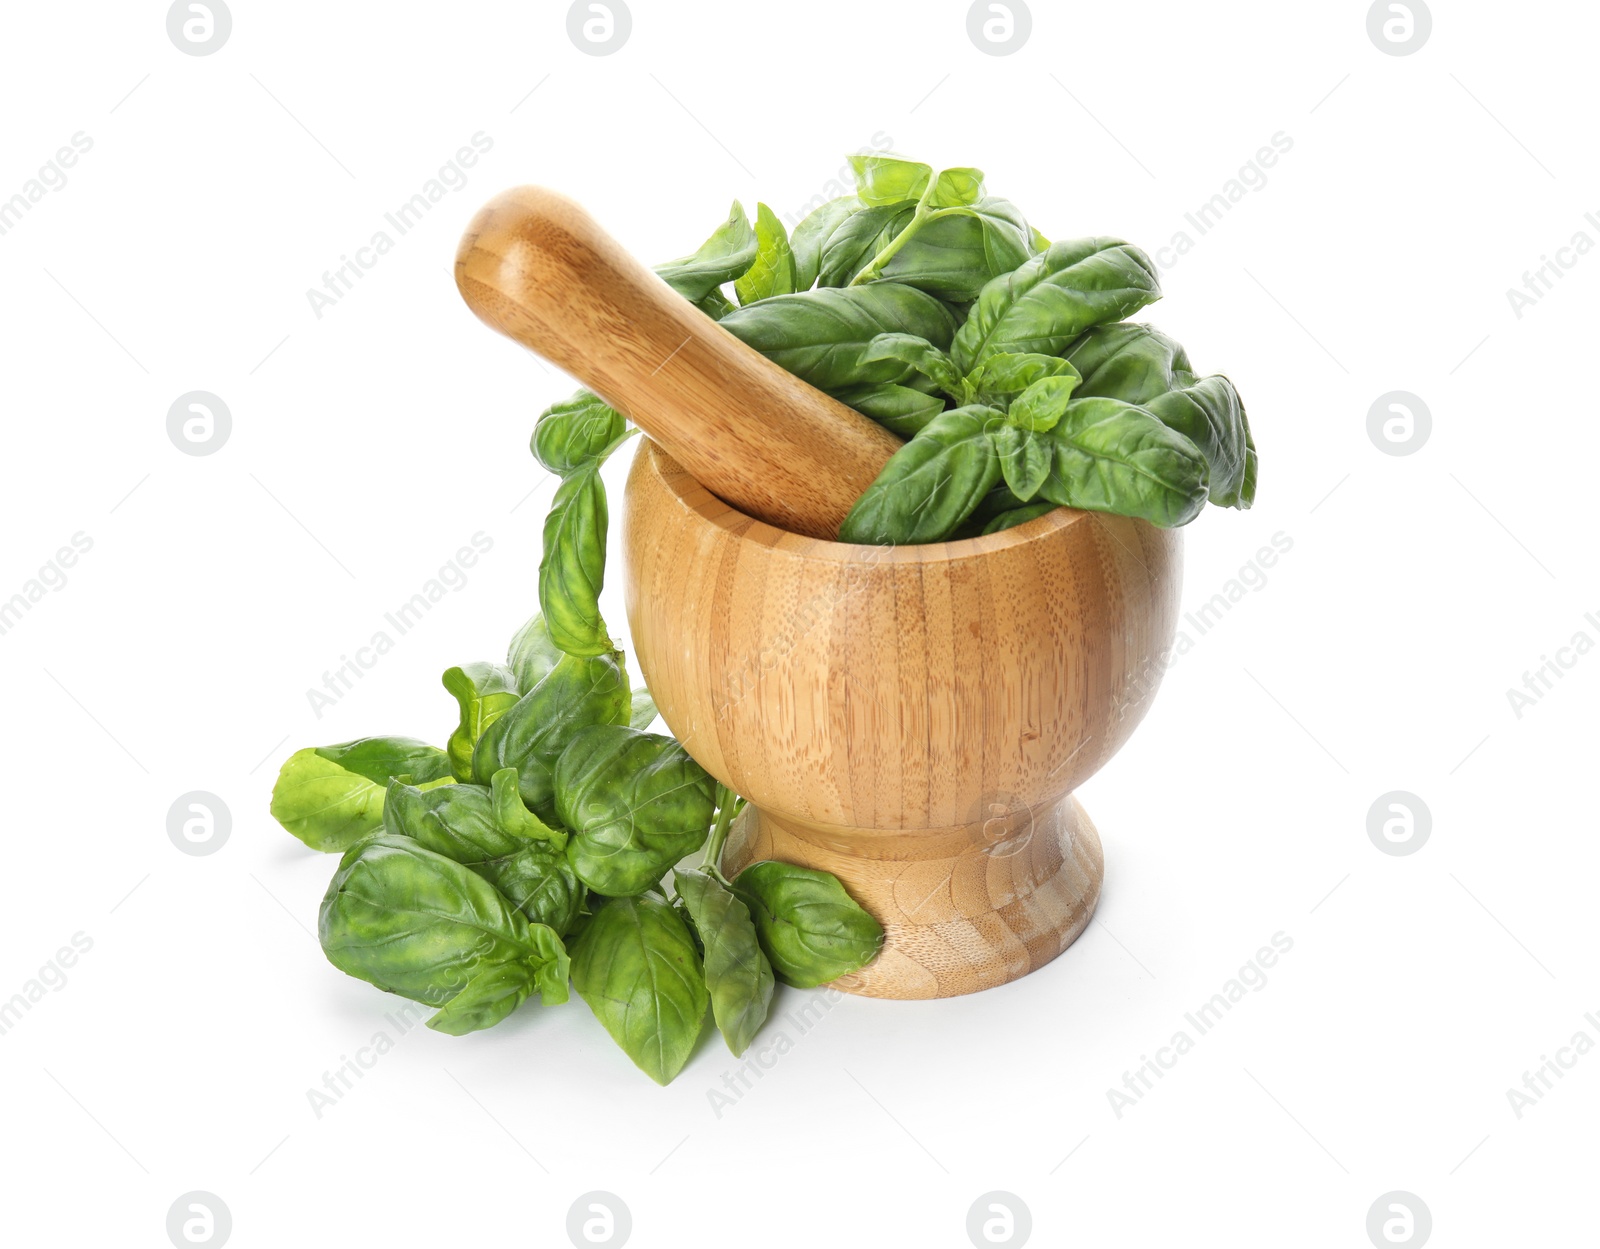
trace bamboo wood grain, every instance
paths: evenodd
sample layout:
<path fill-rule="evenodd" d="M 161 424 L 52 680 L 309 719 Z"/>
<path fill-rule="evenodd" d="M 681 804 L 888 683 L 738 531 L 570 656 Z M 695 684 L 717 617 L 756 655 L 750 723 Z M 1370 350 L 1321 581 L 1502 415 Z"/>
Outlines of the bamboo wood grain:
<path fill-rule="evenodd" d="M 500 194 L 477 214 L 460 243 L 456 264 L 457 288 L 480 319 L 569 372 L 636 423 L 714 493 L 748 514 L 795 533 L 829 539 L 901 442 L 886 430 L 765 359 L 682 298 L 611 238 L 573 201 L 540 187 L 522 187 Z"/>
<path fill-rule="evenodd" d="M 1181 558 L 1180 534 L 1126 518 L 1061 509 L 1007 532 L 961 542 L 906 548 L 848 546 L 783 532 L 736 510 L 707 491 L 662 449 L 646 442 L 634 460 L 623 516 L 626 606 L 638 661 L 665 720 L 697 761 L 752 803 L 730 836 L 726 868 L 769 857 L 832 871 L 888 931 L 885 953 L 839 988 L 888 998 L 949 997 L 1013 980 L 1056 957 L 1085 928 L 1098 898 L 1104 866 L 1098 834 L 1071 793 L 1117 752 L 1151 703 L 1177 624 Z"/>

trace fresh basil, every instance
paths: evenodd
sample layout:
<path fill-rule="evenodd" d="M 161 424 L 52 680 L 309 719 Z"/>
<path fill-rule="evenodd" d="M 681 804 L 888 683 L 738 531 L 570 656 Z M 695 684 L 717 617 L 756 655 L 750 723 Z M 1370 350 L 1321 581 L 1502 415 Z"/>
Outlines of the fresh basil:
<path fill-rule="evenodd" d="M 720 324 L 752 347 L 817 388 L 828 391 L 865 384 L 902 382 L 911 370 L 904 363 L 889 359 L 866 365 L 861 360 L 880 333 L 905 333 L 921 338 L 942 349 L 949 346 L 956 324 L 950 311 L 934 297 L 910 287 L 886 282 L 856 288 L 816 290 L 799 294 L 775 296 L 729 314 Z"/>
<path fill-rule="evenodd" d="M 741 1056 L 767 1018 L 775 983 L 771 965 L 761 949 L 747 905 L 720 881 L 703 871 L 679 870 L 674 873 L 675 892 L 684 903 L 703 948 L 703 970 L 714 1019 L 731 1053 Z"/>
<path fill-rule="evenodd" d="M 734 891 L 748 906 L 762 948 L 779 977 L 798 987 L 815 987 L 861 969 L 875 957 L 885 938 L 881 925 L 848 895 L 838 880 L 830 874 L 774 861 L 763 861 L 746 868 L 734 882 Z"/>
<path fill-rule="evenodd" d="M 573 833 L 567 854 L 580 880 L 596 892 L 608 896 L 635 895 L 656 885 L 673 865 L 705 843 L 714 811 L 714 781 L 674 739 L 615 725 L 596 725 L 577 732 L 558 760 L 554 776 L 557 819 Z"/>
<path fill-rule="evenodd" d="M 632 695 L 617 653 L 590 657 L 567 655 L 543 681 L 506 712 L 481 739 L 474 756 L 474 778 L 481 784 L 491 783 L 494 774 L 505 768 L 517 769 L 520 796 L 528 807 L 548 822 L 557 819 L 554 774 L 556 762 L 578 731 L 593 725 L 624 725 L 630 718 Z"/>
<path fill-rule="evenodd" d="M 1144 252 L 1118 239 L 1098 237 L 1058 242 L 1009 273 L 993 278 L 984 288 L 953 342 L 952 353 L 958 368 L 968 373 L 992 356 L 1002 353 L 1035 353 L 1056 356 L 1084 331 L 1103 322 L 1120 320 L 1161 297 L 1156 268 Z"/>
<path fill-rule="evenodd" d="M 709 1001 L 701 961 L 690 932 L 672 905 L 653 898 L 617 898 L 603 905 L 575 942 L 572 966 L 572 985 L 627 1056 L 659 1085 L 669 1083 L 685 1066 L 698 1039 Z"/>
<path fill-rule="evenodd" d="M 572 396 L 551 406 L 537 418 L 531 449 L 541 465 L 558 476 L 565 478 L 599 458 L 627 431 L 627 420 L 589 391 L 581 390 Z"/>
<path fill-rule="evenodd" d="M 1060 505 L 1138 517 L 1161 527 L 1181 526 L 1194 518 L 1206 503 L 1208 466 L 1195 443 L 1173 430 L 1147 410 L 1115 399 L 1091 398 L 1071 401 L 1063 418 L 1047 436 L 1054 445 L 1052 467 L 1039 492 L 1046 499 Z"/>
<path fill-rule="evenodd" d="M 459 723 L 448 739 L 447 750 L 455 777 L 459 780 L 471 780 L 473 751 L 482 734 L 502 715 L 516 703 L 520 695 L 516 675 L 506 667 L 484 662 L 449 668 L 442 676 L 442 685 L 457 701 L 459 708 Z"/>
<path fill-rule="evenodd" d="M 689 302 L 700 302 L 720 287 L 743 276 L 756 261 L 759 248 L 758 238 L 739 202 L 735 201 L 727 219 L 695 253 L 656 267 L 656 273 Z"/>
<path fill-rule="evenodd" d="M 283 764 L 271 794 L 270 813 L 284 828 L 313 850 L 341 852 L 382 825 L 387 788 L 394 777 L 404 776 L 420 784 L 448 782 L 452 777 L 451 759 L 445 751 L 412 738 L 370 737 L 339 744 L 296 751 Z"/>
<path fill-rule="evenodd" d="M 750 269 L 735 280 L 735 290 L 740 304 L 745 306 L 778 295 L 791 294 L 798 290 L 795 257 L 785 227 L 769 207 L 763 203 L 759 205 L 755 230 L 758 246 L 757 255 Z"/>
<path fill-rule="evenodd" d="M 989 433 L 991 425 L 1004 423 L 1003 415 L 993 408 L 971 407 L 947 411 L 933 420 L 893 456 L 872 486 L 861 496 L 841 527 L 840 540 L 848 543 L 911 544 L 946 541 L 1001 478 L 1002 467 Z"/>

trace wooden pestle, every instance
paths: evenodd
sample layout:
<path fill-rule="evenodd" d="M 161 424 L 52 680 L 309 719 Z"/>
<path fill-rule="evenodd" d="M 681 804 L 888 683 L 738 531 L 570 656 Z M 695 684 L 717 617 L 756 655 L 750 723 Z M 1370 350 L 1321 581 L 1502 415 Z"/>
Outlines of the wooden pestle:
<path fill-rule="evenodd" d="M 805 383 L 749 347 L 685 300 L 605 233 L 581 206 L 558 193 L 527 185 L 499 194 L 474 217 L 457 250 L 456 279 L 463 298 L 480 319 L 578 378 L 642 429 L 704 486 L 735 508 L 784 530 L 834 540 L 845 517 L 901 442 L 874 422 Z"/>

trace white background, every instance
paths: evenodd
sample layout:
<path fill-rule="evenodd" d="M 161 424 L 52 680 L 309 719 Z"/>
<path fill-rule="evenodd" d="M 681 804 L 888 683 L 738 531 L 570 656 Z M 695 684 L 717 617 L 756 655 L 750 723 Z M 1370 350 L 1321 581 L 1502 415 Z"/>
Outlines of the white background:
<path fill-rule="evenodd" d="M 204 58 L 175 51 L 159 4 L 8 5 L 0 45 L 0 197 L 10 197 L 79 130 L 94 147 L 0 242 L 5 440 L 0 600 L 18 591 L 79 531 L 94 547 L 0 642 L 8 758 L 0 999 L 20 990 L 79 932 L 94 946 L 0 1041 L 7 1242 L 162 1247 L 173 1199 L 203 1189 L 230 1207 L 235 1246 L 458 1243 L 564 1245 L 567 1207 L 593 1189 L 627 1202 L 637 1244 L 962 1245 L 973 1199 L 1002 1189 L 1030 1208 L 1034 1244 L 1360 1246 L 1375 1198 L 1402 1189 L 1427 1203 L 1439 1246 L 1592 1243 L 1600 1055 L 1587 1055 L 1519 1120 L 1506 1094 L 1600 1012 L 1594 919 L 1596 654 L 1518 718 L 1505 693 L 1581 630 L 1600 641 L 1592 520 L 1599 441 L 1591 373 L 1600 255 L 1588 255 L 1519 319 L 1505 294 L 1599 211 L 1591 59 L 1600 24 L 1591 5 L 1436 3 L 1427 46 L 1397 58 L 1374 48 L 1363 3 L 1036 4 L 1031 41 L 1005 58 L 976 51 L 960 3 L 634 4 L 631 40 L 604 59 L 574 48 L 561 3 L 388 6 L 236 2 L 228 45 Z M 1147 723 L 1081 795 L 1103 833 L 1109 867 L 1099 917 L 1067 955 L 1018 984 L 943 1003 L 843 1000 L 720 1119 L 707 1096 L 737 1064 L 713 1037 L 665 1091 L 637 1072 L 577 1001 L 462 1040 L 414 1029 L 320 1119 L 306 1093 L 369 1041 L 398 1002 L 329 968 L 310 933 L 333 860 L 304 850 L 266 814 L 275 769 L 291 749 L 388 731 L 443 740 L 455 714 L 437 676 L 455 662 L 494 658 L 534 607 L 540 526 L 551 484 L 525 450 L 535 413 L 572 385 L 470 317 L 450 279 L 456 238 L 477 205 L 504 186 L 537 180 L 574 194 L 649 262 L 692 251 L 737 198 L 793 212 L 880 131 L 903 153 L 938 164 L 976 164 L 1051 237 L 1116 233 L 1156 251 L 1278 131 L 1293 149 L 1164 276 L 1167 298 L 1147 315 L 1244 392 L 1263 459 L 1256 510 L 1207 513 L 1187 531 L 1186 608 L 1199 608 L 1280 532 L 1293 550 L 1174 667 Z M 467 580 L 319 720 L 305 695 L 480 530 L 495 544 Z M 454 192 L 320 320 L 305 295 L 480 130 L 494 148 Z M 1119 1119 L 1106 1096 L 1279 931 L 1295 943 L 1268 979 Z M 167 809 L 189 790 L 212 791 L 232 810 L 232 837 L 208 858 L 181 854 L 167 837 Z M 225 398 L 234 430 L 216 455 L 181 455 L 165 433 L 168 406 L 196 388 Z M 1432 810 L 1432 839 L 1407 858 L 1381 853 L 1367 837 L 1368 807 L 1390 790 L 1412 791 Z M 1433 435 L 1416 455 L 1384 455 L 1367 436 L 1368 408 L 1394 389 L 1426 401 Z M 780 1017 L 811 995 L 780 990 Z"/>

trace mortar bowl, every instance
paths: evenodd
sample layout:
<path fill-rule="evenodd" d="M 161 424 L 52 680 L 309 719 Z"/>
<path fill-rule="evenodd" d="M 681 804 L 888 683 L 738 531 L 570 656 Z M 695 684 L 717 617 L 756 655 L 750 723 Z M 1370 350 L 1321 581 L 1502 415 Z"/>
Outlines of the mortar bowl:
<path fill-rule="evenodd" d="M 703 488 L 654 443 L 643 443 L 630 470 L 623 526 L 626 607 L 637 659 L 665 722 L 702 767 L 750 802 L 730 834 L 722 866 L 728 875 L 769 857 L 831 872 L 886 928 L 885 948 L 869 967 L 834 984 L 851 993 L 901 999 L 955 996 L 1012 981 L 1054 959 L 1085 929 L 1098 900 L 1104 869 L 1099 836 L 1072 792 L 1115 754 L 1143 717 L 1155 694 L 1177 626 L 1182 536 L 1130 518 L 1063 509 L 999 534 L 926 546 L 874 547 L 834 543 L 788 533 L 743 515 Z"/>

